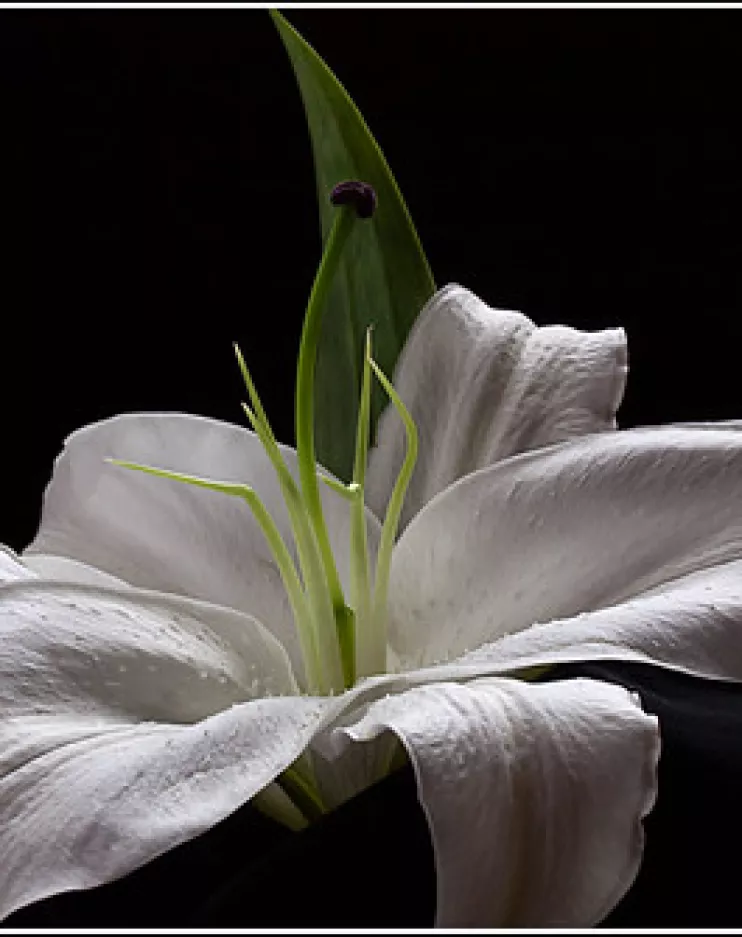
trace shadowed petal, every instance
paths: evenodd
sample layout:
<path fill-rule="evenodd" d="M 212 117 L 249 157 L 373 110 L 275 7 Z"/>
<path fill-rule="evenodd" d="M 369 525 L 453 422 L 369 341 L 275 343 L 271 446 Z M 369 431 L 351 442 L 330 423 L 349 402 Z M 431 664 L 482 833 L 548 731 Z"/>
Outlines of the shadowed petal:
<path fill-rule="evenodd" d="M 438 683 L 375 702 L 358 722 L 336 732 L 336 747 L 352 760 L 355 746 L 346 749 L 348 739 L 376 744 L 391 729 L 408 750 L 417 778 L 420 799 L 430 823 L 437 869 L 437 925 L 447 927 L 584 927 L 597 923 L 619 901 L 637 874 L 643 848 L 641 819 L 654 804 L 659 743 L 657 719 L 642 712 L 637 700 L 622 688 L 593 681 L 573 680 L 535 686 L 505 679 L 483 679 L 463 685 Z"/>
<path fill-rule="evenodd" d="M 304 750 L 329 702 L 297 696 L 288 658 L 273 637 L 249 616 L 195 601 L 150 593 L 58 584 L 29 578 L 20 567 L 15 580 L 0 587 L 0 852 L 4 859 L 0 882 L 0 916 L 52 893 L 94 886 L 121 876 L 215 824 L 270 784 Z"/>

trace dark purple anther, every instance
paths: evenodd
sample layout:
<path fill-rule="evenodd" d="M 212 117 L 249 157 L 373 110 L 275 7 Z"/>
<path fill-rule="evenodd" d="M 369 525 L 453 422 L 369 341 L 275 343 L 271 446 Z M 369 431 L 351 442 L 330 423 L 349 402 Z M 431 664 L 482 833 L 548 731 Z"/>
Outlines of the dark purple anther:
<path fill-rule="evenodd" d="M 330 197 L 331 203 L 335 206 L 351 205 L 355 208 L 358 218 L 371 218 L 376 207 L 377 201 L 376 193 L 371 185 L 360 181 L 349 180 L 338 183 L 332 190 Z"/>

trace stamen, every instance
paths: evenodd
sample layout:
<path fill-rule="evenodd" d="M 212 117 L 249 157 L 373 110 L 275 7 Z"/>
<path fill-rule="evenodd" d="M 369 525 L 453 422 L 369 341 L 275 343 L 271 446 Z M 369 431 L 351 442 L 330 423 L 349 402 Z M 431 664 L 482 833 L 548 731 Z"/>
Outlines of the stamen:
<path fill-rule="evenodd" d="M 272 439 L 275 440 L 267 415 L 260 400 L 258 393 L 238 344 L 235 342 L 233 346 L 240 370 L 252 404 L 254 412 L 253 417 L 249 417 L 252 424 L 254 419 L 258 419 Z"/>
<path fill-rule="evenodd" d="M 407 442 L 407 449 L 403 463 L 394 486 L 383 525 L 377 558 L 373 606 L 373 624 L 374 632 L 383 636 L 384 648 L 386 648 L 387 618 L 387 598 L 393 548 L 405 495 L 416 464 L 418 448 L 418 438 L 417 429 L 413 419 L 391 383 L 384 374 L 373 359 L 369 358 L 369 363 L 375 374 L 403 421 Z"/>
<path fill-rule="evenodd" d="M 341 654 L 338 648 L 334 610 L 326 585 L 321 556 L 301 494 L 283 458 L 256 389 L 239 348 L 235 345 L 237 358 L 254 410 L 243 403 L 244 412 L 266 451 L 276 473 L 290 520 L 308 600 L 312 613 L 310 618 L 319 655 L 320 684 L 323 692 L 344 686 Z"/>
<path fill-rule="evenodd" d="M 352 509 L 351 526 L 351 598 L 356 614 L 356 679 L 385 671 L 386 647 L 385 635 L 374 628 L 372 612 L 366 519 L 363 498 L 369 441 L 371 402 L 371 343 L 372 329 L 368 328 L 366 338 L 361 391 L 356 434 L 356 446 L 353 479 L 361 494 Z"/>
<path fill-rule="evenodd" d="M 329 488 L 334 491 L 346 500 L 354 504 L 361 490 L 359 486 L 353 482 L 347 485 L 344 484 L 338 480 L 318 472 L 318 479 Z"/>

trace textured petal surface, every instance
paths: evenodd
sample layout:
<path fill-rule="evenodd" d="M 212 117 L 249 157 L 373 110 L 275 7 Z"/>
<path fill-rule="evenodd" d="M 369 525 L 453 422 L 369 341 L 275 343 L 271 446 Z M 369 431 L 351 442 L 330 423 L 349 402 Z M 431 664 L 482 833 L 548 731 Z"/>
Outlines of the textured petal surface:
<path fill-rule="evenodd" d="M 538 327 L 521 313 L 492 309 L 469 291 L 453 284 L 438 292 L 423 309 L 405 345 L 395 373 L 395 385 L 416 423 L 420 434 L 420 455 L 403 510 L 403 526 L 433 497 L 461 477 L 511 455 L 588 433 L 615 428 L 615 414 L 623 394 L 626 376 L 626 337 L 621 328 L 588 333 L 561 326 Z M 366 500 L 378 517 L 382 517 L 404 455 L 405 439 L 401 421 L 390 406 L 379 421 L 377 445 L 370 454 Z"/>
<path fill-rule="evenodd" d="M 256 435 L 237 426 L 183 414 L 131 414 L 90 425 L 69 436 L 45 495 L 40 529 L 27 553 L 68 557 L 143 588 L 189 596 L 248 612 L 268 627 L 284 645 L 299 676 L 302 672 L 299 649 L 289 604 L 273 557 L 249 508 L 241 499 L 146 475 L 105 463 L 107 457 L 129 460 L 184 473 L 253 486 L 274 518 L 288 546 L 292 546 L 290 525 L 273 469 Z M 346 589 L 349 582 L 349 512 L 347 502 L 322 485 L 323 506 L 339 572 Z M 369 545 L 374 556 L 379 524 L 368 511 Z M 280 447 L 290 471 L 297 476 L 295 451 Z M 59 565 L 54 574 L 78 579 L 79 568 Z"/>
<path fill-rule="evenodd" d="M 584 643 L 610 645 L 614 657 L 633 646 L 657 660 L 697 672 L 742 678 L 736 646 L 739 638 L 739 560 L 742 556 L 742 433 L 734 429 L 666 428 L 599 434 L 516 457 L 464 479 L 436 499 L 414 520 L 395 547 L 390 587 L 390 639 L 402 668 L 422 666 L 459 655 L 541 621 L 540 630 L 518 636 L 514 656 L 532 650 L 583 645 L 577 659 L 590 658 Z M 646 616 L 641 605 L 622 604 L 653 592 L 652 618 Z M 729 611 L 713 611 L 718 599 Z M 596 613 L 575 624 L 573 616 Z"/>
<path fill-rule="evenodd" d="M 681 577 L 626 602 L 569 618 L 540 623 L 464 654 L 451 667 L 451 679 L 464 678 L 470 673 L 503 673 L 548 663 L 597 660 L 633 660 L 659 664 L 694 675 L 742 682 L 742 561 L 734 561 Z"/>
<path fill-rule="evenodd" d="M 620 899 L 636 876 L 644 846 L 641 819 L 654 804 L 659 740 L 657 719 L 643 713 L 637 701 L 625 689 L 584 679 L 533 686 L 512 680 L 490 679 L 468 683 L 425 686 L 373 703 L 358 723 L 336 731 L 336 746 L 343 749 L 342 736 L 357 741 L 379 740 L 391 729 L 404 743 L 416 772 L 420 798 L 429 819 L 437 867 L 437 925 L 449 927 L 483 927 L 589 926 L 599 921 Z M 353 759 L 355 745 L 344 756 Z"/>
<path fill-rule="evenodd" d="M 303 751 L 330 701 L 290 695 L 297 692 L 287 657 L 273 637 L 249 616 L 187 599 L 127 591 L 52 583 L 32 579 L 22 567 L 0 587 L 0 851 L 4 860 L 0 882 L 0 916 L 49 894 L 92 886 L 117 878 L 166 850 L 211 827 L 264 788 Z"/>
<path fill-rule="evenodd" d="M 39 579 L 8 551 L 0 553 L 0 847 L 5 862 L 0 884 L 0 916 L 52 893 L 95 886 L 119 877 L 207 829 L 260 792 L 307 748 L 314 749 L 329 781 L 325 793 L 328 804 L 339 803 L 384 773 L 394 752 L 389 732 L 371 744 L 342 749 L 343 737 L 371 738 L 383 716 L 414 755 L 421 799 L 426 806 L 437 849 L 442 921 L 592 921 L 601 901 L 616 901 L 631 879 L 641 848 L 636 819 L 648 805 L 652 787 L 648 768 L 637 791 L 638 736 L 650 725 L 628 699 L 606 688 L 576 706 L 550 708 L 550 703 L 520 701 L 523 691 L 513 680 L 463 687 L 415 687 L 443 679 L 446 668 L 372 678 L 336 699 L 298 697 L 288 658 L 272 635 L 248 615 L 182 597 L 101 585 L 77 585 Z M 512 813 L 515 780 L 524 772 L 536 787 L 558 772 L 554 757 L 580 771 L 576 788 L 587 809 L 610 813 L 586 797 L 592 776 L 580 754 L 589 751 L 602 766 L 615 757 L 622 767 L 620 805 L 613 817 L 602 817 L 599 835 L 610 842 L 588 900 L 570 876 L 559 878 L 560 903 L 550 902 L 552 866 L 539 864 L 532 884 L 542 904 L 511 897 L 512 876 L 501 884 L 508 894 L 493 903 L 490 873 L 473 882 L 459 874 L 461 841 L 483 829 L 482 850 L 489 835 L 482 823 L 485 817 L 495 828 Z M 572 788 L 553 782 L 549 806 L 559 846 L 585 821 L 592 836 L 592 813 L 575 812 Z M 476 816 L 461 812 L 451 833 L 451 810 L 461 807 L 453 780 L 470 792 Z M 518 765 L 501 764 L 504 774 L 488 770 L 515 744 Z M 485 849 L 490 871 L 501 876 L 502 854 Z M 580 842 L 579 862 L 591 863 L 591 842 Z M 504 833 L 519 843 L 538 826 Z M 589 742 L 583 708 L 602 743 Z M 562 720 L 564 739 L 545 741 Z M 572 732 L 583 748 L 564 740 Z"/>

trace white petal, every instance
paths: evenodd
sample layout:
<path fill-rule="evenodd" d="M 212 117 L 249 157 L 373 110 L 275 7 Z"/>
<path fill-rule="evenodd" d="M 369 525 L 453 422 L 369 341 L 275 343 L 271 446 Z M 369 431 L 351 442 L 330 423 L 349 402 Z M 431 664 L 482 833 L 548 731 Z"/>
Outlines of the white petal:
<path fill-rule="evenodd" d="M 183 599 L 21 579 L 0 589 L 0 850 L 4 868 L 0 881 L 0 917 L 50 894 L 97 885 L 119 877 L 214 825 L 265 787 L 302 752 L 330 701 L 283 695 L 297 691 L 285 653 L 265 629 L 245 615 Z"/>
<path fill-rule="evenodd" d="M 614 606 L 687 575 L 742 558 L 742 434 L 735 429 L 636 429 L 596 435 L 516 457 L 464 479 L 436 499 L 414 520 L 394 549 L 390 587 L 390 640 L 405 669 L 449 658 L 539 622 L 547 622 Z M 669 628 L 652 655 L 695 669 L 725 667 L 721 642 L 710 657 L 692 652 L 694 638 L 690 632 L 679 646 Z M 616 629 L 615 645 L 626 640 L 626 629 Z M 595 640 L 609 641 L 610 628 L 595 635 Z M 684 619 L 690 629 L 697 615 Z M 727 642 L 733 633 L 729 624 L 725 631 Z"/>
<path fill-rule="evenodd" d="M 587 927 L 599 922 L 627 891 L 639 868 L 643 846 L 641 819 L 654 804 L 659 741 L 657 720 L 645 714 L 625 688 L 580 679 L 533 686 L 513 680 L 486 679 L 464 685 L 444 684 L 425 686 L 374 703 L 356 724 L 336 731 L 356 741 L 382 739 L 390 728 L 404 743 L 416 773 L 420 799 L 429 820 L 437 869 L 437 925 L 447 927 Z M 344 757 L 353 759 L 353 746 Z"/>
<path fill-rule="evenodd" d="M 132 589 L 122 590 L 51 582 L 33 577 L 0 586 L 0 701 L 4 717 L 11 719 L 32 705 L 51 715 L 77 714 L 80 699 L 117 717 L 140 721 L 194 722 L 244 700 L 266 695 L 291 695 L 298 691 L 287 655 L 279 643 L 258 621 L 243 613 L 190 599 Z"/>
<path fill-rule="evenodd" d="M 738 560 L 693 573 L 656 587 L 633 599 L 592 612 L 533 626 L 481 647 L 464 655 L 444 669 L 449 679 L 462 679 L 472 673 L 504 673 L 545 664 L 581 660 L 633 660 L 659 664 L 696 675 L 732 681 L 742 681 L 742 561 Z"/>
<path fill-rule="evenodd" d="M 85 427 L 68 438 L 45 495 L 40 529 L 27 554 L 44 554 L 70 558 L 140 587 L 190 596 L 248 612 L 267 626 L 284 645 L 298 674 L 302 672 L 299 647 L 287 598 L 271 553 L 249 508 L 241 499 L 150 476 L 105 463 L 108 456 L 223 481 L 246 483 L 255 489 L 276 522 L 286 542 L 293 550 L 289 521 L 274 472 L 260 442 L 253 433 L 233 425 L 184 414 L 128 414 Z M 349 505 L 335 493 L 322 485 L 323 506 L 340 576 L 347 588 L 349 580 Z M 58 563 L 53 575 L 88 582 L 86 569 Z M 369 543 L 374 556 L 379 524 L 368 511 Z M 295 451 L 280 447 L 290 470 L 297 476 Z M 51 575 L 48 557 L 42 571 Z"/>
<path fill-rule="evenodd" d="M 115 879 L 215 824 L 263 789 L 307 747 L 331 736 L 336 725 L 353 726 L 379 695 L 440 677 L 441 671 L 374 678 L 333 701 L 287 696 L 252 700 L 258 694 L 296 692 L 288 661 L 273 637 L 247 616 L 199 602 L 132 590 L 65 585 L 25 578 L 21 565 L 8 554 L 9 584 L 0 589 L 0 846 L 4 873 L 0 880 L 0 915 L 56 892 L 91 887 Z M 353 771 L 343 759 L 331 768 L 339 777 L 337 802 L 361 789 L 376 776 L 368 767 L 381 760 L 366 757 Z M 439 744 L 450 750 L 448 725 L 430 722 Z M 389 744 L 384 740 L 373 747 L 386 756 Z"/>
<path fill-rule="evenodd" d="M 0 544 L 0 586 L 16 581 L 35 578 L 35 573 L 10 549 Z"/>
<path fill-rule="evenodd" d="M 615 414 L 623 393 L 626 376 L 626 338 L 622 328 L 589 333 L 562 326 L 538 327 L 521 313 L 493 309 L 461 286 L 447 286 L 430 300 L 417 320 L 398 362 L 394 383 L 416 423 L 420 434 L 420 454 L 402 514 L 403 525 L 437 494 L 459 478 L 514 454 L 588 433 L 615 428 Z M 370 454 L 366 495 L 369 506 L 382 518 L 404 454 L 405 440 L 401 422 L 390 406 L 379 422 L 377 447 Z"/>
<path fill-rule="evenodd" d="M 130 583 L 76 560 L 65 557 L 41 553 L 27 553 L 23 557 L 23 562 L 27 569 L 34 572 L 41 578 L 60 582 L 84 585 L 113 587 L 119 589 L 128 589 L 132 588 Z"/>

